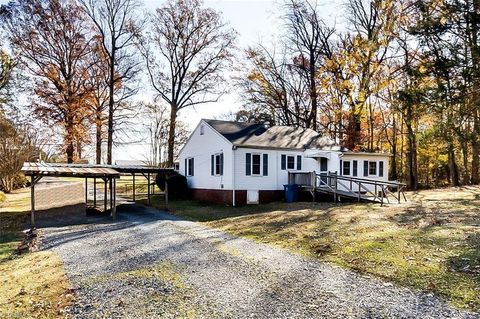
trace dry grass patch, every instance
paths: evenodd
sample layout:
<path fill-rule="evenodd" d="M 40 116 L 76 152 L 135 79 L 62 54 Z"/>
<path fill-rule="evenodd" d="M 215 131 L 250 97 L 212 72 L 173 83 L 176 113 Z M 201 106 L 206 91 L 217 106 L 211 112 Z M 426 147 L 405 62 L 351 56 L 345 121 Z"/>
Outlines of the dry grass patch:
<path fill-rule="evenodd" d="M 13 230 L 7 231 L 0 230 L 0 318 L 64 318 L 64 309 L 73 301 L 73 296 L 70 292 L 68 281 L 65 274 L 63 264 L 56 254 L 48 251 L 42 252 L 28 253 L 20 256 L 11 254 L 21 242 L 21 233 Z"/>
<path fill-rule="evenodd" d="M 237 235 L 286 248 L 299 253 L 335 263 L 362 273 L 372 274 L 404 285 L 435 293 L 447 297 L 455 306 L 476 310 L 480 310 L 480 187 L 466 187 L 423 191 L 408 194 L 411 200 L 406 204 L 382 206 L 375 204 L 345 204 L 339 205 L 315 203 L 273 204 L 254 207 L 253 214 L 243 215 L 236 209 L 230 208 L 232 217 L 217 219 L 218 213 L 210 213 L 197 220 L 212 220 L 209 225 Z M 204 214 L 208 209 L 201 209 Z"/>
<path fill-rule="evenodd" d="M 22 212 L 29 211 L 30 207 L 30 188 L 22 188 L 24 189 L 19 189 L 12 192 L 13 193 L 4 194 L 5 197 L 3 201 L 0 201 L 0 214 L 7 212 Z"/>
<path fill-rule="evenodd" d="M 52 252 L 45 251 L 32 253 L 20 256 L 0 263 L 0 318 L 61 318 L 65 317 L 64 310 L 73 300 L 73 296 L 70 292 L 69 288 L 69 284 L 64 271 L 63 264 L 57 255 Z"/>

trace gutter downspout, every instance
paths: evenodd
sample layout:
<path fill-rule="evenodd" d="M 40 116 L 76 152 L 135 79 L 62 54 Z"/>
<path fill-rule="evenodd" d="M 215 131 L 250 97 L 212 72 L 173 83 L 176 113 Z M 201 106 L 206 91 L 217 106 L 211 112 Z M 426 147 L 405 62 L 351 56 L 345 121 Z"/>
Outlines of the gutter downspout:
<path fill-rule="evenodd" d="M 235 150 L 237 149 L 235 145 L 232 148 L 232 206 L 234 207 L 236 206 L 235 189 Z"/>

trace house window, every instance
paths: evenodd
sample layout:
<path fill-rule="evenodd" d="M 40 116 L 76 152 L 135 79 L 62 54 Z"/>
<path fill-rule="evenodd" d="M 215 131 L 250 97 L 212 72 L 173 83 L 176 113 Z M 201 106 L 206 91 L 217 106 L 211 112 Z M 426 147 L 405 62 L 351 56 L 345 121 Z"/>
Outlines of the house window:
<path fill-rule="evenodd" d="M 185 175 L 188 176 L 194 176 L 194 158 L 190 157 L 185 159 Z"/>
<path fill-rule="evenodd" d="M 353 160 L 352 163 L 352 176 L 358 176 L 358 162 L 357 160 Z"/>
<path fill-rule="evenodd" d="M 384 163 L 383 161 L 379 161 L 379 176 L 382 177 L 384 176 Z"/>
<path fill-rule="evenodd" d="M 343 161 L 343 164 L 342 175 L 350 175 L 350 169 L 351 169 L 350 165 L 350 161 Z"/>
<path fill-rule="evenodd" d="M 221 158 L 220 154 L 216 154 L 215 157 L 215 175 L 221 175 Z"/>
<path fill-rule="evenodd" d="M 259 154 L 252 154 L 252 175 L 260 175 L 261 173 L 261 155 Z"/>
<path fill-rule="evenodd" d="M 214 155 L 211 155 L 211 175 L 214 176 L 214 175 L 218 176 L 223 175 L 224 163 L 224 157 L 223 153 L 218 153 Z"/>
<path fill-rule="evenodd" d="M 377 175 L 377 163 L 373 161 L 369 161 L 371 162 L 368 162 L 368 168 L 369 166 L 368 174 L 371 175 Z"/>
<path fill-rule="evenodd" d="M 204 135 L 204 125 L 201 125 L 200 128 L 200 135 Z"/>
<path fill-rule="evenodd" d="M 287 170 L 285 169 L 291 170 L 295 169 L 295 163 L 296 163 L 296 167 L 297 170 L 301 170 L 302 168 L 302 157 L 301 155 L 297 155 L 296 158 L 296 162 L 295 161 L 295 156 L 287 156 L 286 154 L 282 154 L 281 157 L 281 170 Z"/>
<path fill-rule="evenodd" d="M 258 154 L 246 153 L 245 170 L 247 176 L 251 176 L 252 175 L 257 176 L 261 175 L 266 176 L 268 176 L 268 154 Z M 263 173 L 262 170 L 262 166 L 263 168 Z M 262 163 L 262 159 L 263 157 L 263 161 Z"/>
<path fill-rule="evenodd" d="M 293 156 L 287 156 L 287 169 L 293 169 L 291 170 L 295 169 L 295 157 Z"/>

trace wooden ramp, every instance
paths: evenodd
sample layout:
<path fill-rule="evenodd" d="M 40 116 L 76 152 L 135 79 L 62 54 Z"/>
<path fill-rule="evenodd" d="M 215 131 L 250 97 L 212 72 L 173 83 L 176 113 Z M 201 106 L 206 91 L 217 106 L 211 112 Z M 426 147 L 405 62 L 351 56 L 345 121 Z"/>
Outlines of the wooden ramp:
<path fill-rule="evenodd" d="M 406 197 L 404 192 L 406 184 L 392 181 L 380 181 L 362 178 L 344 176 L 340 176 L 335 173 L 319 174 L 312 172 L 289 172 L 289 184 L 298 184 L 301 189 L 310 192 L 315 201 L 317 193 L 332 195 L 335 202 L 339 201 L 342 197 L 364 202 L 391 203 L 402 203 L 402 198 L 406 202 Z"/>

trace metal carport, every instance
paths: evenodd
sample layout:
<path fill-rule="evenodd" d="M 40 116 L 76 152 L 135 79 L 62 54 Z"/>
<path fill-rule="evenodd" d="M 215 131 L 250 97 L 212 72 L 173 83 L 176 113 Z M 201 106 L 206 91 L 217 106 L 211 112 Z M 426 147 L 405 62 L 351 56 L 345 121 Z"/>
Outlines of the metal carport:
<path fill-rule="evenodd" d="M 31 176 L 31 216 L 32 228 L 35 228 L 35 184 L 44 176 L 85 178 L 85 196 L 87 201 L 88 182 L 88 178 L 94 178 L 94 206 L 96 206 L 96 179 L 99 178 L 104 181 L 104 210 L 107 211 L 107 184 L 110 184 L 110 206 L 113 220 L 116 220 L 116 179 L 120 178 L 120 174 L 127 174 L 132 175 L 133 189 L 133 201 L 135 201 L 135 178 L 136 174 L 141 174 L 147 179 L 148 187 L 148 191 L 147 196 L 149 205 L 151 196 L 150 187 L 150 180 L 151 174 L 171 174 L 175 171 L 171 168 L 164 168 L 144 166 L 125 166 L 111 165 L 89 164 L 44 163 L 30 162 L 25 162 L 22 168 L 22 172 L 27 176 Z M 166 205 L 168 208 L 168 185 L 166 182 L 165 197 Z"/>

